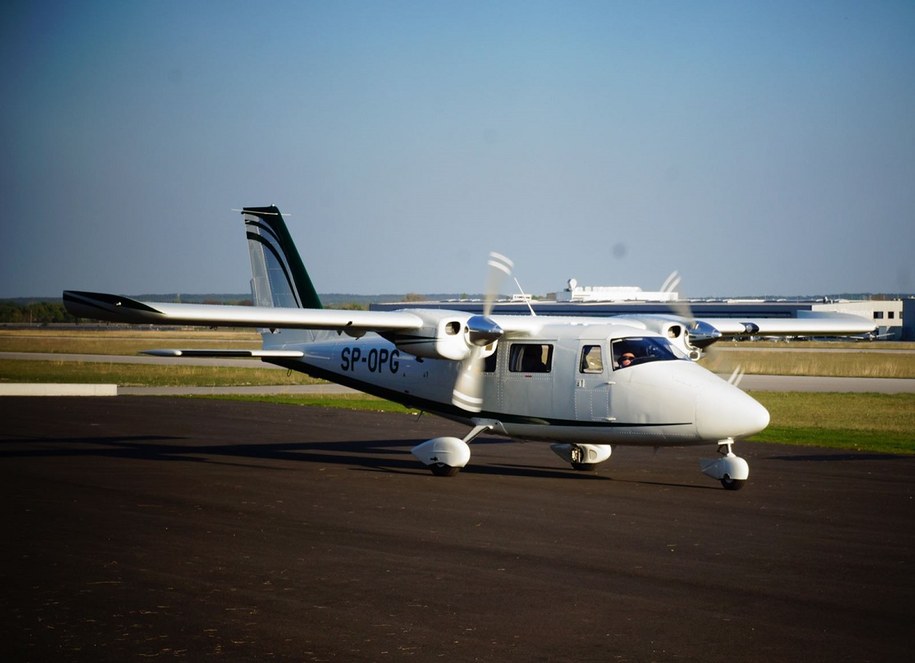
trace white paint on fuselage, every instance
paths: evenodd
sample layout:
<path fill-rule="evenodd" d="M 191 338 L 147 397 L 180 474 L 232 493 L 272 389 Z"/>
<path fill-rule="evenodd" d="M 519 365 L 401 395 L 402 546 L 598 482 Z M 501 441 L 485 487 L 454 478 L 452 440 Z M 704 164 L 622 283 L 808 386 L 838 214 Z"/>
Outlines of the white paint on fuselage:
<path fill-rule="evenodd" d="M 525 343 L 550 343 L 554 345 L 552 370 L 548 373 L 511 372 L 508 368 L 508 348 L 515 340 L 501 340 L 496 371 L 483 374 L 484 410 L 477 415 L 457 409 L 451 404 L 452 392 L 460 362 L 415 358 L 373 332 L 357 339 L 342 335 L 328 341 L 281 348 L 303 350 L 302 370 L 393 400 L 415 405 L 419 399 L 428 411 L 471 424 L 475 417 L 498 420 L 501 427 L 492 431 L 514 438 L 587 443 L 662 446 L 682 446 L 713 443 L 730 437 L 746 436 L 761 430 L 768 424 L 769 413 L 747 394 L 687 359 L 657 361 L 614 370 L 610 360 L 610 340 L 605 327 L 573 339 L 552 337 L 518 339 Z M 584 342 L 600 344 L 604 349 L 604 365 L 602 373 L 583 375 L 579 370 L 579 352 Z"/>

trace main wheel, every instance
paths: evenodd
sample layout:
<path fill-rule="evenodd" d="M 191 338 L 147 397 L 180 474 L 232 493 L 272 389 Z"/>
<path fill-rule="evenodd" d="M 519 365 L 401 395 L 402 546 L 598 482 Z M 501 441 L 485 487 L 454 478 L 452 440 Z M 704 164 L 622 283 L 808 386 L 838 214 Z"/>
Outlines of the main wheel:
<path fill-rule="evenodd" d="M 445 477 L 454 476 L 459 472 L 460 468 L 447 465 L 443 463 L 436 463 L 429 466 L 430 469 L 435 476 L 441 476 Z"/>
<path fill-rule="evenodd" d="M 596 470 L 596 463 L 588 463 L 574 462 L 570 464 L 574 470 L 584 472 L 592 472 Z"/>
<path fill-rule="evenodd" d="M 720 480 L 723 487 L 728 490 L 740 490 L 746 482 L 745 480 L 738 480 L 730 478 L 730 476 L 726 475 Z"/>

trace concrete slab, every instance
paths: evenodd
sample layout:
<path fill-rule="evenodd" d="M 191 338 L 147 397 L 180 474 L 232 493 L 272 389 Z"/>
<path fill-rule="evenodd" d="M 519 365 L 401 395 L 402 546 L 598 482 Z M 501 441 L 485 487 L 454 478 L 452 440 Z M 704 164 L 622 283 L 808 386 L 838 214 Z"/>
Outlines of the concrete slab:
<path fill-rule="evenodd" d="M 0 396 L 118 396 L 118 388 L 116 384 L 41 383 L 0 383 Z"/>

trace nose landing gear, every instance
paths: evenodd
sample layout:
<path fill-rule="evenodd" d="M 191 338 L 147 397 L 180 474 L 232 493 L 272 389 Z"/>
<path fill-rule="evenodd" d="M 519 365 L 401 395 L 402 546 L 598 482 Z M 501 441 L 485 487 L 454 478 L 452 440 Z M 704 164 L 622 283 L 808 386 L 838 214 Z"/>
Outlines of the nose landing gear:
<path fill-rule="evenodd" d="M 724 488 L 730 490 L 738 490 L 743 487 L 749 475 L 749 467 L 747 462 L 742 458 L 735 455 L 732 450 L 733 438 L 729 438 L 719 441 L 718 452 L 723 457 L 716 459 L 700 459 L 700 470 L 705 474 L 720 481 Z"/>

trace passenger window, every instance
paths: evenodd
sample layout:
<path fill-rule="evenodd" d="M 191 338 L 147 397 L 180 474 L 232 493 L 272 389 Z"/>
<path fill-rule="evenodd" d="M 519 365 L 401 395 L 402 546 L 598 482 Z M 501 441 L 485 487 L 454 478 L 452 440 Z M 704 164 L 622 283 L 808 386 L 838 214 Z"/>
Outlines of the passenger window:
<path fill-rule="evenodd" d="M 510 354 L 509 371 L 514 372 L 537 373 L 549 373 L 551 369 L 553 346 L 549 344 L 512 344 Z"/>
<path fill-rule="evenodd" d="M 580 373 L 601 373 L 603 370 L 603 364 L 601 352 L 601 346 L 597 345 L 587 345 L 583 347 L 580 362 Z"/>

